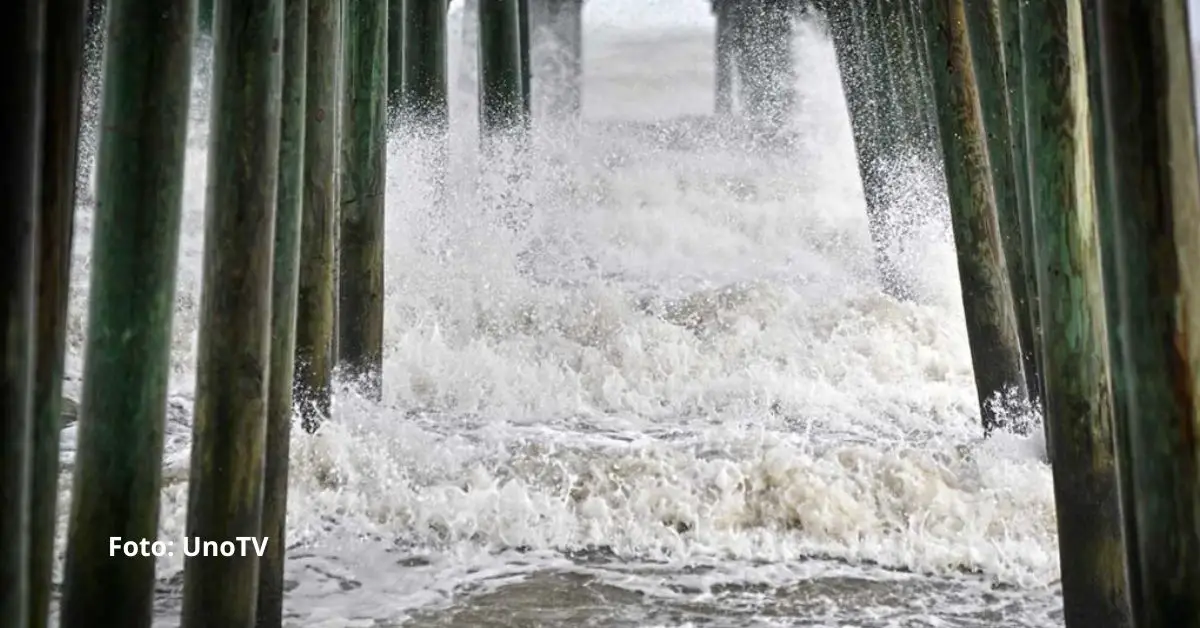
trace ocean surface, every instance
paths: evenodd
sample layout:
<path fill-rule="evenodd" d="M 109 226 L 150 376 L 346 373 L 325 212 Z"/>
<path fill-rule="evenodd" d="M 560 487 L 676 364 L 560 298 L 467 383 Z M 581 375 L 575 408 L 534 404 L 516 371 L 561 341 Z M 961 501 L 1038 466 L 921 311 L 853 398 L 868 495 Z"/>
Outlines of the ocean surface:
<path fill-rule="evenodd" d="M 523 183 L 498 193 L 510 164 L 479 161 L 473 55 L 457 1 L 451 17 L 453 125 L 447 203 L 434 206 L 426 141 L 395 134 L 388 153 L 385 393 L 381 405 L 340 394 L 335 417 L 318 435 L 293 434 L 290 494 L 287 624 L 294 627 L 709 626 L 944 627 L 1061 626 L 1052 478 L 1038 437 L 1002 436 L 982 442 L 947 212 L 937 167 L 896 155 L 891 183 L 903 258 L 920 299 L 909 304 L 887 297 L 876 280 L 849 125 L 831 46 L 821 23 L 801 21 L 795 40 L 797 106 L 784 141 L 755 142 L 743 124 L 713 122 L 713 25 L 701 0 L 592 0 L 585 15 L 584 120 L 578 125 L 541 122 Z M 183 538 L 204 219 L 209 51 L 200 44 L 185 194 L 160 535 L 165 540 Z M 67 394 L 78 395 L 86 317 L 92 212 L 86 193 L 77 222 L 70 323 Z M 156 626 L 178 626 L 183 557 L 160 558 Z M 63 431 L 63 465 L 73 464 L 74 426 Z M 70 493 L 66 480 L 60 495 L 60 550 Z"/>

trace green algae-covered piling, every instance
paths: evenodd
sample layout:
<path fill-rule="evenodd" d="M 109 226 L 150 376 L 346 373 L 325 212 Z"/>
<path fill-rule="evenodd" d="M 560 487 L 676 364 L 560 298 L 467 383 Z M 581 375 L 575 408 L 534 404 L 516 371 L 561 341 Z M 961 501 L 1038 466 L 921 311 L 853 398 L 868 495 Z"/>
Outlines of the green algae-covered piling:
<path fill-rule="evenodd" d="M 1114 358 L 1113 404 L 1122 408 L 1115 416 L 1126 423 L 1117 430 L 1124 505 L 1132 507 L 1135 534 L 1126 534 L 1130 581 L 1130 599 L 1138 628 L 1200 627 L 1200 485 L 1195 437 L 1200 411 L 1197 382 L 1200 371 L 1200 204 L 1200 168 L 1197 158 L 1194 88 L 1186 1 L 1141 2 L 1105 0 L 1095 2 L 1096 57 L 1099 61 L 1105 137 L 1102 156 L 1110 168 L 1111 211 L 1101 214 L 1101 232 L 1114 251 L 1106 256 L 1105 291 L 1111 325 L 1115 316 L 1120 331 Z"/>
<path fill-rule="evenodd" d="M 1024 395 L 1020 350 L 990 181 L 980 110 L 965 24 L 964 0 L 929 0 L 925 5 L 926 31 L 932 67 L 947 69 L 933 74 L 944 166 L 968 336 L 985 435 L 1004 427 L 993 402 L 997 394 L 1016 388 Z"/>
<path fill-rule="evenodd" d="M 154 557 L 110 555 L 110 537 L 132 540 L 157 537 L 163 437 L 170 358 L 195 19 L 195 0 L 109 0 L 100 134 L 96 166 L 96 208 L 94 213 L 88 324 L 76 460 L 64 572 L 61 625 L 66 628 L 106 625 L 148 628 L 151 624 L 154 583 Z"/>
<path fill-rule="evenodd" d="M 1126 357 L 1122 339 L 1124 335 L 1117 290 L 1117 238 L 1114 216 L 1111 163 L 1108 157 L 1109 141 L 1106 123 L 1107 116 L 1102 87 L 1098 16 L 1096 2 L 1083 3 L 1084 29 L 1091 131 L 1097 233 L 1099 240 L 1102 279 L 1105 295 L 1105 324 L 1109 357 L 1109 379 L 1116 468 L 1118 475 L 1121 522 L 1125 552 L 1126 588 L 1132 619 L 1140 616 L 1140 564 L 1137 553 L 1138 537 L 1131 478 L 1128 423 L 1129 391 L 1124 373 Z"/>
<path fill-rule="evenodd" d="M 1065 621 L 1068 627 L 1129 626 L 1127 609 L 1118 501 L 1114 469 L 1107 344 L 1091 159 L 1089 112 L 1081 8 L 1078 0 L 1048 0 L 1021 4 L 1019 9 L 1022 46 L 1023 81 L 1038 292 L 1042 327 L 1045 410 L 1049 426 L 1056 501 Z"/>
<path fill-rule="evenodd" d="M 1040 398 L 1040 378 L 1035 357 L 1039 347 L 1030 311 L 1036 304 L 1031 298 L 1033 283 L 1028 274 L 1032 267 L 1025 262 L 1021 223 L 1022 213 L 1016 187 L 1016 172 L 1013 165 L 1007 90 L 1000 29 L 998 0 L 966 1 L 966 22 L 983 125 L 995 205 L 1008 280 L 1013 299 L 1017 331 L 1020 343 L 1025 384 L 1031 398 Z"/>
<path fill-rule="evenodd" d="M 335 177 L 339 146 L 336 110 L 340 97 L 338 89 L 342 21 L 341 0 L 308 0 L 306 100 L 304 143 L 300 267 L 298 281 L 294 399 L 305 431 L 314 432 L 329 415 L 331 406 L 335 299 L 335 220 L 337 215 Z"/>
<path fill-rule="evenodd" d="M 1041 345 L 1040 307 L 1037 302 L 1037 287 L 1030 188 L 1023 83 L 1023 67 L 1019 17 L 1020 0 L 995 0 L 998 6 L 999 26 L 1005 77 L 1011 158 L 1014 172 L 1014 188 L 1021 232 L 1022 256 L 1027 282 L 1028 314 L 1033 332 L 1033 362 L 1037 385 L 1029 390 L 1032 400 L 1039 406 L 1044 406 L 1044 373 L 1042 369 L 1043 351 Z M 1048 444 L 1051 437 L 1048 424 L 1044 424 Z M 1027 371 L 1025 381 L 1031 380 Z"/>
<path fill-rule="evenodd" d="M 347 0 L 344 48 L 341 154 L 339 184 L 340 200 L 339 221 L 337 333 L 337 361 L 346 376 L 369 398 L 379 399 L 382 392 L 383 325 L 384 321 L 384 234 L 386 137 L 387 4 L 378 0 Z"/>
<path fill-rule="evenodd" d="M 523 92 L 520 43 L 520 11 L 519 0 L 486 0 L 479 5 L 480 30 L 479 39 L 480 61 L 480 101 L 481 131 L 486 136 L 498 133 L 511 132 L 521 125 Z"/>
<path fill-rule="evenodd" d="M 404 0 L 403 27 L 400 32 L 403 41 L 388 43 L 393 50 L 402 45 L 404 53 L 402 66 L 397 69 L 402 75 L 402 100 L 404 113 L 410 123 L 428 130 L 444 131 L 448 124 L 447 23 L 447 0 Z"/>
<path fill-rule="evenodd" d="M 37 301 L 37 326 L 31 494 L 32 503 L 30 542 L 30 628 L 46 628 L 49 622 L 54 546 L 57 517 L 62 381 L 65 356 L 67 307 L 69 296 L 71 249 L 76 199 L 76 189 L 87 0 L 48 0 L 48 14 L 56 17 L 46 21 L 45 99 L 40 200 Z"/>
<path fill-rule="evenodd" d="M 269 379 L 264 471 L 261 538 L 268 539 L 260 564 L 256 628 L 281 628 L 284 592 L 285 540 L 291 427 L 293 412 L 293 385 L 297 291 L 301 229 L 305 112 L 308 0 L 284 0 L 283 67 L 282 100 L 275 226 Z"/>
<path fill-rule="evenodd" d="M 240 538 L 261 541 L 263 473 L 271 334 L 273 258 L 281 118 L 283 0 L 218 0 L 214 30 L 213 73 L 203 282 L 200 313 L 186 536 L 209 543 L 241 542 Z M 230 556 L 189 555 L 185 559 L 182 624 L 186 628 L 247 628 L 254 626 L 261 546 L 248 546 Z"/>
<path fill-rule="evenodd" d="M 33 424 L 36 315 L 35 304 L 40 158 L 42 137 L 46 4 L 45 0 L 18 0 L 9 6 L 9 17 L 0 28 L 4 57 L 3 90 L 0 102 L 0 145 L 3 149 L 3 173 L 1 189 L 7 214 L 0 240 L 0 290 L 4 328 L 3 347 L 4 360 L 0 389 L 0 497 L 4 503 L 0 516 L 0 625 L 24 628 L 29 621 L 29 582 L 31 458 Z"/>
<path fill-rule="evenodd" d="M 876 264 L 884 290 L 895 298 L 908 300 L 912 295 L 911 290 L 889 253 L 894 235 L 888 224 L 884 173 L 881 167 L 882 149 L 880 140 L 878 104 L 869 70 L 870 58 L 866 53 L 867 43 L 859 23 L 862 16 L 857 16 L 853 2 L 827 1 L 822 3 L 825 9 L 851 125 L 860 177 L 867 209 L 868 226 L 875 251 Z"/>

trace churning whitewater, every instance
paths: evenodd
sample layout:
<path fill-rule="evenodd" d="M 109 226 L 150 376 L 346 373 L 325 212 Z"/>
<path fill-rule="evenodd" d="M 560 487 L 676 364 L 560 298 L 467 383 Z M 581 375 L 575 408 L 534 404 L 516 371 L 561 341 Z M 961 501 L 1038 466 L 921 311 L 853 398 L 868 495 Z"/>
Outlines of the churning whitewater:
<path fill-rule="evenodd" d="M 435 206 L 425 141 L 395 135 L 388 156 L 385 394 L 381 406 L 340 395 L 333 420 L 314 436 L 294 430 L 289 504 L 287 621 L 289 626 L 1061 626 L 1052 480 L 1039 440 L 1005 436 L 982 442 L 944 196 L 936 167 L 896 160 L 893 201 L 905 214 L 903 255 L 922 300 L 905 304 L 885 296 L 876 280 L 852 141 L 831 45 L 819 21 L 800 21 L 795 37 L 797 103 L 786 143 L 756 144 L 740 125 L 712 123 L 713 29 L 703 0 L 592 0 L 585 15 L 584 121 L 577 125 L 540 125 L 525 181 L 501 195 L 491 194 L 506 178 L 478 161 L 473 51 L 464 51 L 460 3 L 451 14 L 453 135 L 445 204 Z M 197 55 L 177 299 L 160 539 L 184 539 L 207 160 L 207 41 Z M 76 223 L 66 394 L 79 395 L 93 209 L 85 201 Z M 183 555 L 159 558 L 158 626 L 178 626 Z M 68 480 L 60 496 L 60 559 L 70 496 Z M 74 461 L 74 426 L 64 431 L 63 465 Z"/>

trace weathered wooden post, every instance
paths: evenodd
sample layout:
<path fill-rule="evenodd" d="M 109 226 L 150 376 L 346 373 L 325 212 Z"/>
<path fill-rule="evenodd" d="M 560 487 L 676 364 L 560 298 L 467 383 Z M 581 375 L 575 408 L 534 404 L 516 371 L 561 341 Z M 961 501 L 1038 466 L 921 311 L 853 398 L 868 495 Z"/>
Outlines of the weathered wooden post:
<path fill-rule="evenodd" d="M 736 31 L 733 20 L 732 2 L 725 0 L 712 0 L 711 4 L 716 24 L 715 33 L 715 56 L 714 113 L 721 116 L 732 114 L 734 81 L 735 55 L 734 51 Z"/>
<path fill-rule="evenodd" d="M 0 189 L 7 212 L 7 223 L 0 238 L 0 290 L 4 328 L 2 346 L 4 360 L 0 382 L 0 498 L 5 506 L 0 509 L 0 547 L 5 548 L 0 558 L 0 625 L 19 627 L 27 626 L 30 617 L 29 590 L 31 458 L 33 428 L 36 313 L 35 297 L 40 173 L 43 111 L 43 81 L 46 51 L 45 30 L 47 3 L 42 0 L 19 0 L 8 7 L 9 16 L 0 27 L 0 43 L 4 54 L 3 89 L 0 93 L 0 149 L 3 153 Z"/>
<path fill-rule="evenodd" d="M 512 132 L 520 127 L 524 85 L 522 84 L 519 0 L 488 0 L 479 6 L 480 28 L 480 97 L 481 129 L 485 137 Z"/>
<path fill-rule="evenodd" d="M 337 215 L 335 176 L 339 146 L 336 108 L 341 96 L 338 86 L 342 29 L 342 0 L 309 0 L 308 15 L 305 100 L 306 104 L 304 142 L 300 267 L 298 281 L 297 316 L 294 396 L 304 429 L 311 433 L 329 416 L 331 410 L 335 297 L 335 219 Z"/>
<path fill-rule="evenodd" d="M 907 0 L 878 0 L 878 17 L 883 29 L 886 51 L 887 69 L 891 84 L 891 110 L 896 119 L 894 125 L 898 139 L 899 153 L 911 153 L 924 158 L 932 146 L 924 116 L 930 112 L 923 109 L 922 90 L 924 86 L 916 51 L 917 43 L 924 45 L 924 39 L 917 39 L 917 32 L 912 28 Z"/>
<path fill-rule="evenodd" d="M 214 28 L 214 51 L 203 286 L 201 300 L 186 536 L 208 543 L 240 545 L 232 554 L 189 554 L 184 560 L 183 627 L 248 628 L 255 624 L 260 560 L 261 544 L 264 457 L 272 318 L 272 287 L 281 119 L 283 0 L 217 0 Z"/>
<path fill-rule="evenodd" d="M 548 110 L 551 115 L 563 119 L 573 119 L 579 116 L 582 106 L 582 0 L 538 0 L 544 3 L 545 24 L 553 42 L 553 53 L 546 56 L 543 72 L 539 72 L 539 78 L 550 96 L 548 100 Z"/>
<path fill-rule="evenodd" d="M 405 116 L 411 124 L 433 132 L 444 132 L 448 124 L 447 25 L 447 0 L 403 0 L 403 27 L 399 32 L 402 40 L 390 43 L 391 48 L 403 47 L 403 64 L 397 70 L 403 77 L 401 101 Z"/>
<path fill-rule="evenodd" d="M 405 13 L 413 8 L 427 4 L 426 2 L 409 3 L 404 0 L 386 0 L 388 6 L 387 65 L 387 104 L 389 124 L 397 122 L 402 114 L 404 96 L 403 91 L 403 82 L 405 67 L 405 58 L 408 41 L 404 34 L 404 29 L 408 27 Z M 444 4 L 450 0 L 442 0 Z"/>
<path fill-rule="evenodd" d="M 842 0 L 824 0 L 821 4 L 827 18 L 851 125 L 860 177 L 866 205 L 869 231 L 874 246 L 876 267 L 884 290 L 896 299 L 911 299 L 912 292 L 902 273 L 891 257 L 889 250 L 894 240 L 893 230 L 889 228 L 884 173 L 881 167 L 882 150 L 880 136 L 880 115 L 872 74 L 869 70 L 868 43 L 858 23 L 862 16 L 856 16 L 854 3 Z"/>
<path fill-rule="evenodd" d="M 1039 406 L 1044 407 L 1044 374 L 1042 368 L 1043 352 L 1041 341 L 1040 309 L 1036 301 L 1037 289 L 1035 266 L 1035 245 L 1033 233 L 1032 201 L 1030 195 L 1030 177 L 1027 146 L 1023 75 L 1022 48 L 1019 21 L 1019 0 L 995 0 L 998 6 L 999 28 L 1004 69 L 1006 108 L 1009 113 L 1009 139 L 1014 178 L 1014 188 L 1021 232 L 1022 255 L 1027 281 L 1027 297 L 1030 301 L 1029 316 L 1034 338 L 1033 360 L 1037 386 L 1030 389 L 1032 400 Z M 1044 424 L 1048 444 L 1050 436 L 1048 424 Z M 1026 381 L 1030 379 L 1026 372 Z"/>
<path fill-rule="evenodd" d="M 280 628 L 282 624 L 291 425 L 293 413 L 293 385 L 303 186 L 303 165 L 305 138 L 308 0 L 284 0 L 283 69 L 277 191 L 274 241 L 274 265 L 272 275 L 270 360 L 267 407 L 261 538 L 266 539 L 265 552 L 261 555 L 255 628 Z"/>
<path fill-rule="evenodd" d="M 1120 316 L 1116 273 L 1118 264 L 1113 201 L 1112 164 L 1108 158 L 1109 144 L 1101 71 L 1099 23 L 1097 17 L 1097 1 L 1083 2 L 1084 30 L 1090 115 L 1097 233 L 1099 240 L 1102 280 L 1105 293 L 1105 323 L 1109 361 L 1109 379 L 1118 491 L 1125 557 L 1126 589 L 1131 620 L 1140 616 L 1141 590 L 1140 562 L 1138 558 L 1138 536 L 1131 476 L 1128 423 L 1129 391 L 1124 370 L 1127 359 L 1123 345 L 1123 320 Z"/>
<path fill-rule="evenodd" d="M 1116 431 L 1125 506 L 1131 508 L 1133 530 L 1125 529 L 1134 621 L 1139 628 L 1200 627 L 1200 488 L 1195 437 L 1200 411 L 1196 376 L 1200 373 L 1200 288 L 1200 179 L 1188 9 L 1186 1 L 1134 2 L 1126 0 L 1094 1 L 1095 56 L 1098 60 L 1103 117 L 1104 153 L 1097 157 L 1108 165 L 1111 205 L 1101 215 L 1101 232 L 1114 252 L 1106 256 L 1105 293 L 1110 319 L 1116 317 L 1119 330 L 1114 358 L 1113 402 L 1125 424 Z"/>
<path fill-rule="evenodd" d="M 532 93 L 533 75 L 531 61 L 531 23 L 530 0 L 518 0 L 521 78 L 522 86 L 521 106 L 523 122 L 527 130 L 531 127 L 533 118 L 532 103 Z"/>
<path fill-rule="evenodd" d="M 212 36 L 213 32 L 213 24 L 215 8 L 215 0 L 198 0 L 198 32 L 202 35 Z"/>
<path fill-rule="evenodd" d="M 1046 418 L 1049 424 L 1059 536 L 1065 621 L 1068 627 L 1129 626 L 1113 449 L 1107 348 L 1096 219 L 1081 7 L 1078 0 L 1049 0 L 1022 4 L 1019 8 L 1024 92 L 1038 296 L 1041 314 Z"/>
<path fill-rule="evenodd" d="M 346 0 L 342 135 L 341 139 L 338 298 L 338 329 L 337 360 L 344 372 L 368 398 L 379 400 L 382 394 L 383 327 L 384 321 L 384 231 L 387 111 L 387 4 L 378 0 Z"/>
<path fill-rule="evenodd" d="M 947 70 L 933 73 L 934 95 L 937 107 L 944 166 L 969 343 L 985 435 L 1008 426 L 1000 423 L 1002 417 L 995 406 L 996 396 L 1015 388 L 1023 398 L 1026 392 L 1022 375 L 1020 350 L 991 186 L 976 84 L 966 31 L 964 0 L 926 0 L 925 8 L 927 44 L 932 66 Z"/>
<path fill-rule="evenodd" d="M 1040 345 L 1035 333 L 1034 320 L 1030 313 L 1037 303 L 1031 298 L 1035 285 L 1029 274 L 1033 266 L 1026 263 L 1022 238 L 1022 199 L 1017 195 L 1016 172 L 1013 165 L 1007 89 L 1000 28 L 999 0 L 977 0 L 966 4 L 966 22 L 981 112 L 995 205 L 1008 280 L 1013 297 L 1017 331 L 1020 344 L 1025 382 L 1031 399 L 1041 398 L 1041 387 L 1036 358 Z"/>
<path fill-rule="evenodd" d="M 940 153 L 937 124 L 936 107 L 933 102 L 932 74 L 929 67 L 927 41 L 921 9 L 921 0 L 901 0 L 903 13 L 905 35 L 912 41 L 907 47 L 906 64 L 908 72 L 912 74 L 912 87 L 914 91 L 911 97 L 918 109 L 916 116 L 921 122 L 920 134 L 921 148 L 928 156 Z"/>
<path fill-rule="evenodd" d="M 58 492 L 62 381 L 65 357 L 67 308 L 69 299 L 71 248 L 75 212 L 78 151 L 86 21 L 88 0 L 48 0 L 46 33 L 44 130 L 41 151 L 41 177 L 38 258 L 36 363 L 33 414 L 32 496 L 29 585 L 30 589 L 29 628 L 45 628 L 49 622 Z"/>
<path fill-rule="evenodd" d="M 749 117 L 768 131 L 775 131 L 783 126 L 792 110 L 794 77 L 792 65 L 792 18 L 788 0 L 755 0 L 738 4 L 741 33 L 739 37 L 738 70 L 744 108 Z"/>
<path fill-rule="evenodd" d="M 154 558 L 110 550 L 110 537 L 134 542 L 157 537 L 162 452 L 189 104 L 195 11 L 195 0 L 110 0 L 98 155 L 88 327 L 74 479 L 64 573 L 61 624 L 64 628 L 83 628 L 101 624 L 148 628 L 152 620 Z"/>

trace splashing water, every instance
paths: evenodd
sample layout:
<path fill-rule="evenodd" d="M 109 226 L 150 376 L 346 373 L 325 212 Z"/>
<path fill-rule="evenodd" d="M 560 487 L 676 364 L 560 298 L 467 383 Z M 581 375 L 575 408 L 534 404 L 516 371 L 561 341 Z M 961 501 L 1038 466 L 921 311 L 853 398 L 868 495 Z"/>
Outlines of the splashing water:
<path fill-rule="evenodd" d="M 819 24 L 800 22 L 795 41 L 797 99 L 787 145 L 766 147 L 749 142 L 737 123 L 712 122 L 712 25 L 696 18 L 622 31 L 590 4 L 586 27 L 584 123 L 540 125 L 523 182 L 496 196 L 502 181 L 476 157 L 474 57 L 455 46 L 451 61 L 453 133 L 444 203 L 434 208 L 429 141 L 395 135 L 388 153 L 385 400 L 379 405 L 340 394 L 333 419 L 318 435 L 294 434 L 290 492 L 287 621 L 293 626 L 496 626 L 561 625 L 1060 626 L 1052 487 L 1039 440 L 1002 436 L 982 443 L 953 254 L 937 170 L 912 160 L 896 160 L 892 202 L 904 216 L 904 253 L 922 302 L 901 304 L 884 295 L 875 279 L 853 147 L 831 47 Z M 175 327 L 160 538 L 184 535 L 195 336 L 200 287 L 207 114 L 207 51 L 197 57 Z M 77 221 L 68 369 L 81 372 L 92 211 L 84 206 Z M 182 556 L 159 559 L 158 626 L 177 626 Z M 467 41 L 457 6 L 452 14 L 452 42 Z M 74 428 L 64 431 L 64 465 L 73 464 Z M 70 486 L 63 486 L 61 527 Z"/>

